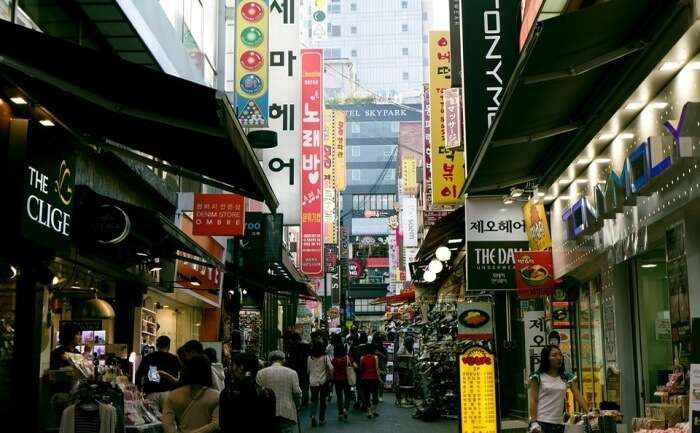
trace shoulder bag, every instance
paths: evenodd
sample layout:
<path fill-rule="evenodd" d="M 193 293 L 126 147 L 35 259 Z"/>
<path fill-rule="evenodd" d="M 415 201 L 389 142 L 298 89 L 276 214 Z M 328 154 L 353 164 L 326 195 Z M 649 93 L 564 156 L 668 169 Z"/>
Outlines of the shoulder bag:
<path fill-rule="evenodd" d="M 347 363 L 346 368 L 346 372 L 347 382 L 349 386 L 355 386 L 357 381 L 356 374 L 355 370 L 349 356 L 346 355 L 346 361 Z"/>

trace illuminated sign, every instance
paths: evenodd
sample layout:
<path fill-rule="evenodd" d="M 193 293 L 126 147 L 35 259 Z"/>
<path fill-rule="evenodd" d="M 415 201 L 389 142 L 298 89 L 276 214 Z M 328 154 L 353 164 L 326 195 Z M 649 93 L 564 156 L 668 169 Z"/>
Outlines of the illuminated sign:
<path fill-rule="evenodd" d="M 603 226 L 603 219 L 614 219 L 617 213 L 623 212 L 624 206 L 636 206 L 636 196 L 649 195 L 663 180 L 664 175 L 682 159 L 699 155 L 694 150 L 694 143 L 700 135 L 697 125 L 700 120 L 700 103 L 689 102 L 684 105 L 678 125 L 674 127 L 670 122 L 665 122 L 664 126 L 672 136 L 650 137 L 631 150 L 624 161 L 620 175 L 611 170 L 604 183 L 595 186 L 593 193 L 593 201 L 585 197 L 580 199 L 562 213 L 562 219 L 567 228 L 567 234 L 569 239 L 593 233 Z"/>
<path fill-rule="evenodd" d="M 459 356 L 460 404 L 460 433 L 467 433 L 479 432 L 484 433 L 496 433 L 498 427 L 495 382 L 495 356 L 482 346 L 472 346 Z"/>

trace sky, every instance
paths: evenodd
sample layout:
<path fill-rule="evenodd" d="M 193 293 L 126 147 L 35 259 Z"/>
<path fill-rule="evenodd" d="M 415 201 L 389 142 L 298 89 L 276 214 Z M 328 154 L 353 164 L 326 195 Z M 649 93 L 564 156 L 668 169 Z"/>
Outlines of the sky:
<path fill-rule="evenodd" d="M 449 30 L 449 0 L 434 0 L 433 7 L 434 18 L 433 21 L 433 30 Z"/>

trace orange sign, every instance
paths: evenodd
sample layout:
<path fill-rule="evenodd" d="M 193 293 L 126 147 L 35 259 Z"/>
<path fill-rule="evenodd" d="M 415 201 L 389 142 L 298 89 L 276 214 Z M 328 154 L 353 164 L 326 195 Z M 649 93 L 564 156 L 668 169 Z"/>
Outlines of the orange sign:
<path fill-rule="evenodd" d="M 481 346 L 473 346 L 465 351 L 459 358 L 460 396 L 460 433 L 467 433 L 479 432 L 484 433 L 496 433 L 498 428 L 495 382 L 495 356 Z"/>

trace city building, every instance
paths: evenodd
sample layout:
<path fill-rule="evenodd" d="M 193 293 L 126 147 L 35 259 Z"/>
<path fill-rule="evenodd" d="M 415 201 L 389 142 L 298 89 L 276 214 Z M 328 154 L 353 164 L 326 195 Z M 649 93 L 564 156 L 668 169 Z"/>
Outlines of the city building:
<path fill-rule="evenodd" d="M 378 97 L 385 100 L 400 101 L 419 101 L 427 60 L 424 56 L 424 28 L 431 14 L 425 13 L 421 0 L 382 1 L 371 2 L 356 0 L 332 0 L 328 2 L 327 36 L 321 40 L 312 36 L 311 27 L 310 4 L 308 0 L 303 3 L 306 7 L 302 38 L 305 46 L 323 48 L 326 60 L 347 59 L 354 65 L 355 74 L 345 79 L 357 81 L 358 90 Z M 350 98 L 357 95 L 351 94 L 336 94 L 331 96 Z"/>

